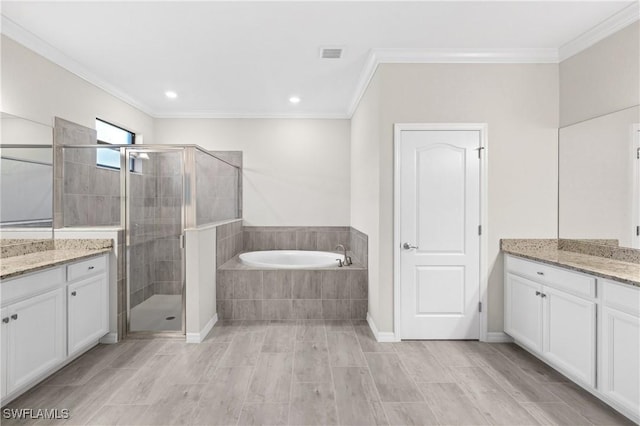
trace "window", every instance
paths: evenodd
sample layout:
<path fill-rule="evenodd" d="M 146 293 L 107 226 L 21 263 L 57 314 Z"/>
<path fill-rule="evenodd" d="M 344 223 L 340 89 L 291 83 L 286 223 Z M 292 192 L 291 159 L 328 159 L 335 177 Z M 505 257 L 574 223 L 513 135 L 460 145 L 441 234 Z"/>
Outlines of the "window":
<path fill-rule="evenodd" d="M 96 119 L 96 123 L 97 139 L 99 144 L 135 144 L 135 134 L 131 132 L 99 119 Z M 97 149 L 97 165 L 103 167 L 120 170 L 120 151 L 116 148 Z M 129 170 L 134 171 L 134 161 L 132 158 Z"/>

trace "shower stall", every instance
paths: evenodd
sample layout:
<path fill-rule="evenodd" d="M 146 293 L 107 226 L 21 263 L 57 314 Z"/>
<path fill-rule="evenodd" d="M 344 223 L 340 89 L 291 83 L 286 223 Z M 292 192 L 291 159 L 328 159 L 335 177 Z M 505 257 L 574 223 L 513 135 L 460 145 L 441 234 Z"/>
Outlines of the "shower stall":
<path fill-rule="evenodd" d="M 241 216 L 240 194 L 241 180 L 240 165 L 231 158 L 223 158 L 224 152 L 215 154 L 195 145 L 99 145 L 63 145 L 56 150 L 59 166 L 55 168 L 54 195 L 54 228 L 94 229 L 101 227 L 112 227 L 121 231 L 122 239 L 118 281 L 118 315 L 126 314 L 126 333 L 185 333 L 185 230 L 208 226 L 225 220 L 236 219 Z"/>

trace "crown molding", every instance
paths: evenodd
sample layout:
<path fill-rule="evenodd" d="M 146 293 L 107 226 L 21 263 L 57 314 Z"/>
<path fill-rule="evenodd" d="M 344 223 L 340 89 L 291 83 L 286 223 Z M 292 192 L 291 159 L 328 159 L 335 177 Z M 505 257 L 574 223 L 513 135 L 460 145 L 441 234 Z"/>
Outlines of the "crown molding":
<path fill-rule="evenodd" d="M 445 64 L 450 63 L 473 64 L 516 64 L 549 63 L 553 64 L 559 62 L 558 50 L 554 48 L 523 48 L 521 49 L 372 49 L 369 54 L 359 78 L 354 94 L 348 108 L 348 114 L 350 118 L 355 111 L 379 64 L 385 63 L 408 64 Z"/>
<path fill-rule="evenodd" d="M 635 2 L 621 10 L 584 33 L 574 39 L 563 45 L 558 49 L 559 55 L 559 60 L 563 61 L 571 57 L 592 46 L 598 42 L 621 30 L 640 19 L 640 2 L 636 1 Z"/>
<path fill-rule="evenodd" d="M 55 64 L 76 75 L 91 84 L 143 112 L 153 117 L 154 114 L 151 108 L 135 99 L 118 88 L 100 78 L 88 70 L 82 65 L 39 37 L 2 14 L 1 17 L 0 32 L 18 43 L 31 50 Z"/>
<path fill-rule="evenodd" d="M 227 119 L 349 119 L 350 115 L 343 113 L 275 113 L 271 114 L 267 113 L 224 112 L 214 111 L 177 111 L 175 112 L 156 113 L 153 118 L 164 119 Z"/>
<path fill-rule="evenodd" d="M 449 63 L 472 64 L 505 64 L 558 63 L 574 55 L 616 32 L 637 21 L 640 16 L 640 2 L 634 2 L 601 23 L 557 49 L 553 48 L 499 49 L 372 49 L 365 62 L 351 100 L 345 113 L 277 113 L 273 114 L 263 113 L 206 111 L 192 111 L 158 112 L 92 73 L 82 65 L 42 39 L 2 14 L 1 19 L 0 32 L 43 57 L 117 98 L 154 118 L 197 118 L 312 119 L 348 119 L 352 117 L 379 64 L 388 63 L 442 64 Z"/>

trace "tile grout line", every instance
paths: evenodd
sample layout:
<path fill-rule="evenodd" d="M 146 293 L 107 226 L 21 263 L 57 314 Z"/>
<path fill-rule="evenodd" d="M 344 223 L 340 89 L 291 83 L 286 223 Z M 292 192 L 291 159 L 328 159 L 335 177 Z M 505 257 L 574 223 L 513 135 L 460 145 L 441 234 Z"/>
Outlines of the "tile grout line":
<path fill-rule="evenodd" d="M 290 413 L 292 404 L 293 392 L 295 369 L 295 357 L 297 346 L 297 335 L 299 330 L 298 327 L 298 322 L 296 322 L 296 331 L 294 335 L 293 352 L 290 383 L 289 392 L 289 397 L 287 415 L 287 425 L 291 424 L 290 423 Z"/>
<path fill-rule="evenodd" d="M 337 394 L 334 377 L 333 373 L 333 369 L 331 365 L 331 359 L 329 353 L 328 337 L 327 335 L 326 326 L 323 319 L 323 323 L 324 339 L 327 350 L 326 357 L 329 369 L 334 397 L 334 407 L 336 414 L 336 419 L 337 425 L 341 425 L 339 412 L 337 402 Z"/>
<path fill-rule="evenodd" d="M 365 362 L 366 367 L 365 367 L 371 379 L 372 383 L 374 389 L 386 420 L 388 425 L 390 424 L 389 417 L 383 402 L 381 398 L 379 390 L 371 372 L 368 360 L 358 338 L 358 334 L 355 330 L 355 327 L 352 322 L 352 326 L 354 329 L 355 336 L 358 343 L 358 347 L 363 358 Z M 371 405 L 371 402 L 368 404 L 373 408 Z"/>
<path fill-rule="evenodd" d="M 250 379 L 249 379 L 247 388 L 241 405 L 240 406 L 240 410 L 238 414 L 238 417 L 236 421 L 236 425 L 240 425 L 240 420 L 245 407 L 249 392 L 250 392 L 251 386 L 256 373 L 259 362 L 262 355 L 262 347 L 266 338 L 267 332 L 265 330 L 262 341 L 262 345 L 260 347 L 260 352 L 258 353 L 258 357 L 251 373 Z M 245 334 L 250 334 L 254 333 L 253 331 L 249 331 Z M 243 320 L 241 326 L 244 324 L 245 320 Z M 234 340 L 238 334 L 236 331 L 236 336 L 234 336 Z M 270 322 L 267 326 L 269 327 Z"/>
<path fill-rule="evenodd" d="M 539 419 L 527 408 L 526 403 L 535 404 L 542 401 L 529 401 L 523 402 L 519 401 L 497 380 L 495 378 L 494 374 L 488 372 L 494 370 L 497 375 L 497 371 L 489 365 L 484 364 L 480 366 L 508 396 L 514 400 L 516 404 L 526 411 L 529 415 L 537 421 Z M 495 348 L 490 348 L 505 359 L 507 363 L 512 365 L 532 381 L 537 382 L 534 377 L 529 374 L 517 364 Z M 567 406 L 571 410 L 588 421 L 590 421 L 585 418 L 578 412 L 570 406 L 550 389 L 549 390 L 550 393 L 555 396 L 561 401 L 560 403 Z M 542 417 L 552 423 L 553 423 L 543 410 Z M 513 387 L 507 378 L 504 380 L 512 387 Z M 537 384 L 543 385 L 538 382 Z"/>
<path fill-rule="evenodd" d="M 490 379 L 497 385 L 499 389 L 503 391 L 507 396 L 507 397 L 512 399 L 515 404 L 523 409 L 529 414 L 529 411 L 522 407 L 520 402 L 513 398 L 511 394 L 493 378 L 494 377 L 485 370 L 487 366 L 483 365 L 473 365 L 470 367 L 455 367 L 458 368 L 478 368 L 485 372 Z M 487 424 L 491 424 L 491 420 L 485 413 L 476 403 L 470 391 L 469 391 L 457 381 L 455 375 L 453 375 L 454 380 L 456 380 L 456 384 L 461 388 L 465 396 L 478 411 L 487 422 Z M 500 354 L 496 349 L 493 348 L 491 349 Z M 536 421 L 535 417 L 531 416 Z"/>

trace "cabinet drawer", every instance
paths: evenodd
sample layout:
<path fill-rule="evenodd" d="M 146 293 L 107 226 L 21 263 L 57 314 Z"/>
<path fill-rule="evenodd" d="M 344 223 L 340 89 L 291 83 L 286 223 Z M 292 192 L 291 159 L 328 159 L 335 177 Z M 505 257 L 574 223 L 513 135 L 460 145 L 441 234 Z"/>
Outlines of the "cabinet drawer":
<path fill-rule="evenodd" d="M 1 285 L 2 291 L 2 307 L 14 302 L 43 293 L 44 292 L 62 285 L 65 281 L 64 268 L 63 266 L 41 271 L 35 272 L 18 278 L 2 281 Z"/>
<path fill-rule="evenodd" d="M 507 255 L 506 260 L 506 268 L 508 271 L 522 276 L 531 278 L 537 281 L 556 288 L 564 290 L 579 296 L 592 297 L 596 297 L 596 280 L 594 277 L 528 260 L 521 259 Z"/>
<path fill-rule="evenodd" d="M 601 284 L 602 298 L 604 305 L 621 310 L 635 316 L 640 316 L 640 288 L 615 282 L 610 280 L 602 279 Z"/>
<path fill-rule="evenodd" d="M 106 262 L 104 256 L 99 256 L 90 259 L 67 266 L 67 281 L 74 281 L 94 274 L 100 272 L 104 271 L 106 267 Z"/>

